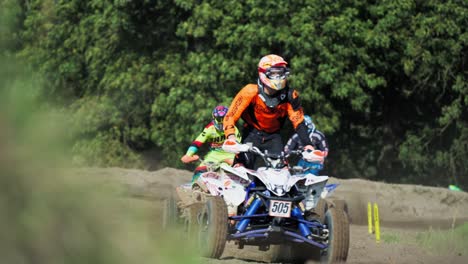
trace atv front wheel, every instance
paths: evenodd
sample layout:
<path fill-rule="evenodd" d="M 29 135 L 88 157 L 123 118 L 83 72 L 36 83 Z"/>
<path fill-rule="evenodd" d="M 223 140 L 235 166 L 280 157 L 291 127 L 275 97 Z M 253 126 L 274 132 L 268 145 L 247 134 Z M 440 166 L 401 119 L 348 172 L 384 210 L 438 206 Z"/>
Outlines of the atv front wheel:
<path fill-rule="evenodd" d="M 346 261 L 348 255 L 349 245 L 349 223 L 347 215 L 344 210 L 334 207 L 329 208 L 325 216 L 324 224 L 327 225 L 329 232 L 328 244 L 328 248 L 322 251 L 320 261 L 323 263 L 341 263 Z"/>
<path fill-rule="evenodd" d="M 292 250 L 292 246 L 288 244 L 283 244 L 279 245 L 270 245 L 270 262 L 275 263 L 291 263 L 292 260 L 293 262 Z"/>
<path fill-rule="evenodd" d="M 352 222 L 351 216 L 349 212 L 349 209 L 347 201 L 342 199 L 336 199 L 331 202 L 331 207 L 334 207 L 338 209 L 343 210 L 346 214 L 350 223 Z"/>
<path fill-rule="evenodd" d="M 346 214 L 349 215 L 348 209 L 348 205 L 346 201 L 341 199 L 336 199 L 331 203 L 333 203 L 333 207 L 335 207 L 341 210 L 345 211 Z"/>
<path fill-rule="evenodd" d="M 318 202 L 316 208 L 315 206 L 314 211 L 318 216 L 319 220 L 322 224 L 324 221 L 326 212 L 328 209 L 328 205 L 326 201 L 326 200 L 321 198 Z"/>

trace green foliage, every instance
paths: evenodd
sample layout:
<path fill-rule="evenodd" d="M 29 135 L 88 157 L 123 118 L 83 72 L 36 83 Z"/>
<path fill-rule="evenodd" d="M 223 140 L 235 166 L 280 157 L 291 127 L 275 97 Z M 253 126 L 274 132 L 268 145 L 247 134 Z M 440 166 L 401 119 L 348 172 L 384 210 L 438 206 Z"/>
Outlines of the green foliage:
<path fill-rule="evenodd" d="M 79 163 L 131 167 L 141 166 L 139 153 L 151 149 L 160 149 L 166 165 L 181 166 L 178 160 L 190 143 L 210 119 L 210 111 L 217 104 L 229 104 L 231 99 L 244 84 L 257 82 L 256 64 L 263 55 L 271 53 L 282 55 L 289 63 L 292 70 L 289 85 L 300 92 L 305 112 L 312 115 L 319 128 L 327 134 L 331 148 L 326 173 L 340 177 L 361 177 L 398 182 L 423 182 L 433 185 L 447 185 L 451 182 L 461 186 L 468 186 L 467 177 L 467 125 L 468 84 L 466 73 L 466 60 L 468 36 L 466 16 L 468 9 L 464 1 L 338 1 L 324 0 L 262 2 L 225 0 L 180 1 L 66 1 L 34 0 L 20 5 L 22 23 L 15 21 L 22 45 L 19 54 L 34 64 L 49 83 L 40 93 L 48 100 L 74 109 L 69 121 L 81 128 L 74 136 Z"/>
<path fill-rule="evenodd" d="M 30 7 L 25 11 L 29 14 L 25 20 L 26 29 L 22 34 L 28 45 L 20 54 L 35 63 L 50 82 L 44 89 L 43 96 L 60 104 L 70 104 L 75 113 L 71 115 L 71 123 L 78 124 L 82 129 L 75 135 L 77 143 L 73 149 L 79 157 L 75 160 L 80 164 L 108 165 L 126 167 L 141 167 L 141 160 L 135 152 L 152 147 L 150 124 L 151 105 L 159 89 L 156 85 L 158 75 L 156 63 L 165 50 L 154 52 L 148 49 L 148 42 L 163 47 L 171 45 L 170 41 L 163 44 L 155 42 L 168 29 L 164 19 L 147 20 L 141 15 L 154 16 L 171 9 L 164 5 L 147 2 L 143 4 L 124 2 L 113 3 L 109 1 L 59 1 L 52 5 L 47 13 L 43 11 L 47 1 L 31 1 Z M 44 28 L 48 28 L 41 33 L 37 33 L 37 28 Z M 141 28 L 148 28 L 151 32 L 140 32 Z M 148 34 L 146 38 L 141 34 Z"/>
<path fill-rule="evenodd" d="M 20 20 L 21 12 L 21 7 L 16 0 L 2 0 L 0 3 L 0 42 L 1 54 L 14 51 L 19 46 L 19 42 L 18 32 L 12 29 L 20 28 L 21 18 Z"/>
<path fill-rule="evenodd" d="M 186 242 L 174 239 L 162 232 L 154 220 L 154 207 L 137 207 L 122 196 L 122 186 L 114 186 L 107 181 L 103 184 L 96 184 L 99 180 L 80 173 L 72 174 L 68 168 L 69 133 L 74 131 L 67 121 L 69 114 L 68 110 L 54 109 L 43 105 L 39 99 L 37 89 L 41 85 L 36 74 L 31 73 L 25 65 L 12 57 L 1 54 L 0 59 L 0 127 L 0 212 L 0 254 L 3 263 L 110 263 L 200 263 L 194 257 L 194 251 Z M 184 247 L 184 254 L 180 253 L 180 246 Z"/>

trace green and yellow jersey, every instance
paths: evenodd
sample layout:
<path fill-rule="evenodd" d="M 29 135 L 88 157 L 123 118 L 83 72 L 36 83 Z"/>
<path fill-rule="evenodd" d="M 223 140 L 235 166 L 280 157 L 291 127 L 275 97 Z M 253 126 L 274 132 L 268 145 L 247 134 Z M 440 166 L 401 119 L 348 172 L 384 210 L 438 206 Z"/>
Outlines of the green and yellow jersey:
<path fill-rule="evenodd" d="M 225 153 L 228 153 L 222 150 L 222 145 L 226 139 L 224 131 L 218 131 L 214 126 L 213 122 L 210 122 L 192 143 L 188 149 L 185 155 L 192 156 L 199 151 L 199 149 L 203 144 L 208 143 L 210 144 L 210 152 L 213 151 Z M 241 142 L 241 136 L 239 130 L 235 126 L 235 135 L 238 141 Z M 233 153 L 229 153 L 233 156 Z M 206 156 L 205 159 L 206 161 Z"/>

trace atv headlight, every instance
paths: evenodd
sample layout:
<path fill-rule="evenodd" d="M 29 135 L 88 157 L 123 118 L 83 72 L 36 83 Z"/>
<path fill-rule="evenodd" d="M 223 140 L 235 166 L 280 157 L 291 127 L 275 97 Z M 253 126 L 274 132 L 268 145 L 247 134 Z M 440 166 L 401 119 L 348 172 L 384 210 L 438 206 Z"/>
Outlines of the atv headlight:
<path fill-rule="evenodd" d="M 280 196 L 285 194 L 285 190 L 283 186 L 284 185 L 274 185 L 273 191 L 278 195 Z"/>

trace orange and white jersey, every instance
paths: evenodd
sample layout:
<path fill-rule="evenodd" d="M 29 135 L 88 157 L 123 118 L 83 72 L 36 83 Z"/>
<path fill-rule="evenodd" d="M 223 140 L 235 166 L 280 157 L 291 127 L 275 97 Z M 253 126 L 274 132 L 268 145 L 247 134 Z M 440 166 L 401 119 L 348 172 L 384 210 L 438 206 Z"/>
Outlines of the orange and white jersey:
<path fill-rule="evenodd" d="M 235 134 L 235 123 L 241 118 L 250 126 L 260 131 L 263 131 L 267 133 L 278 133 L 285 122 L 286 118 L 290 120 L 295 129 L 296 129 L 299 124 L 303 122 L 304 116 L 302 108 L 299 100 L 297 91 L 294 90 L 284 89 L 274 96 L 280 102 L 274 107 L 268 107 L 262 98 L 265 95 L 260 94 L 258 85 L 254 84 L 248 84 L 235 96 L 224 119 L 224 132 L 226 137 L 232 134 Z"/>

